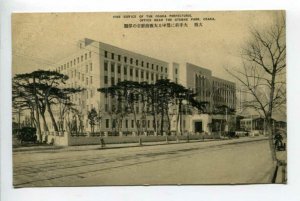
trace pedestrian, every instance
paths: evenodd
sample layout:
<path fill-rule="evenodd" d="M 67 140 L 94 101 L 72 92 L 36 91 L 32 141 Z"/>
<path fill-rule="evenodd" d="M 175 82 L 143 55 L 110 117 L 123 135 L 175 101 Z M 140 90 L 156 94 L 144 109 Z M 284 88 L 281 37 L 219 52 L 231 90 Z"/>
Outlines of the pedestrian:
<path fill-rule="evenodd" d="M 101 148 L 104 148 L 105 146 L 105 142 L 103 138 L 101 136 L 100 140 Z"/>

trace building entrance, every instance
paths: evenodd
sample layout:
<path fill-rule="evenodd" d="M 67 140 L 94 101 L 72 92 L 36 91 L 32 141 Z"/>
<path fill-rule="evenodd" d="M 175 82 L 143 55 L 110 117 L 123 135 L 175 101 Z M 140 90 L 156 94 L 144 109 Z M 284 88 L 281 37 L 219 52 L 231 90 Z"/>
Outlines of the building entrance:
<path fill-rule="evenodd" d="M 202 121 L 198 121 L 194 123 L 195 131 L 196 132 L 202 132 L 203 130 L 202 125 Z"/>

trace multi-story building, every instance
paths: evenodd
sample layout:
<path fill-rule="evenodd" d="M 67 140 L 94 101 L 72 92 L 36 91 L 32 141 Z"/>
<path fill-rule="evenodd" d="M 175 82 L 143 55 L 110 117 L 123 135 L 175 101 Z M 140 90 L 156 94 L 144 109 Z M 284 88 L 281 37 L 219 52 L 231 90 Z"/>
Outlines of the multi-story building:
<path fill-rule="evenodd" d="M 232 115 L 226 115 L 214 114 L 215 109 L 219 107 L 225 106 L 229 109 L 235 110 L 236 98 L 236 88 L 235 83 L 219 78 L 212 76 L 211 70 L 189 63 L 173 63 L 173 78 L 179 79 L 179 83 L 185 86 L 193 91 L 196 95 L 196 100 L 203 102 L 207 102 L 206 114 L 199 114 L 196 111 L 184 112 L 190 109 L 184 109 L 181 122 L 182 122 L 183 131 L 192 132 L 211 132 L 217 129 L 213 127 L 223 128 L 221 129 L 224 130 L 229 121 L 233 121 Z M 172 129 L 173 131 L 178 130 L 178 124 L 173 117 L 173 124 Z M 174 69 L 180 69 L 180 78 L 174 76 L 177 76 L 176 70 L 174 74 Z M 221 125 L 214 126 L 216 123 Z"/>
<path fill-rule="evenodd" d="M 85 91 L 72 95 L 71 101 L 76 104 L 81 115 L 81 117 L 72 116 L 71 119 L 80 118 L 82 130 L 89 130 L 89 124 L 87 116 L 88 112 L 94 107 L 101 116 L 101 122 L 96 130 L 109 132 L 116 128 L 116 114 L 112 113 L 115 102 L 112 98 L 104 93 L 99 93 L 96 89 L 105 88 L 114 85 L 122 81 L 132 81 L 154 83 L 160 79 L 169 79 L 186 87 L 192 90 L 197 94 L 195 98 L 199 101 L 208 102 L 207 114 L 189 113 L 186 112 L 180 121 L 184 131 L 193 132 L 211 132 L 209 125 L 216 119 L 225 119 L 216 115 L 212 115 L 212 110 L 217 106 L 225 105 L 235 110 L 235 84 L 226 80 L 218 78 L 212 76 L 212 72 L 208 69 L 189 63 L 179 63 L 171 62 L 169 68 L 169 63 L 161 60 L 113 46 L 108 44 L 88 39 L 84 39 L 78 43 L 79 49 L 76 53 L 62 60 L 57 63 L 56 70 L 69 76 L 67 83 L 67 87 L 80 87 L 85 88 Z M 151 116 L 147 116 L 145 120 L 141 118 L 141 104 L 137 104 L 136 108 L 137 116 L 137 125 L 140 125 L 141 130 L 153 131 L 155 124 L 158 128 L 160 121 L 158 118 L 156 123 Z M 126 115 L 118 124 L 118 128 L 125 132 L 126 131 L 131 132 L 136 130 L 133 115 Z M 171 130 L 178 130 L 178 123 L 173 113 Z M 176 111 L 176 108 L 170 108 Z M 186 105 L 185 111 L 188 110 Z M 65 121 L 64 125 L 68 124 Z"/>
<path fill-rule="evenodd" d="M 101 127 L 101 131 L 112 131 L 116 126 L 114 116 L 111 112 L 114 106 L 114 102 L 111 97 L 97 91 L 97 89 L 111 86 L 123 81 L 132 81 L 154 83 L 160 79 L 168 79 L 168 63 L 164 61 L 133 52 L 107 44 L 89 39 L 85 39 L 79 42 L 79 51 L 75 54 L 60 61 L 57 65 L 57 71 L 66 74 L 70 78 L 67 83 L 67 87 L 81 87 L 87 89 L 79 94 L 72 95 L 71 100 L 74 103 L 79 106 L 80 113 L 82 114 L 84 127 L 89 127 L 87 116 L 88 111 L 94 108 L 101 114 L 101 125 L 99 125 L 99 130 Z M 125 131 L 135 131 L 135 124 L 133 119 L 130 115 L 119 122 L 120 128 Z M 136 123 L 145 127 L 149 130 L 153 129 L 153 119 L 149 117 L 143 122 Z M 139 118 L 141 109 L 140 110 L 138 105 L 136 109 Z"/>

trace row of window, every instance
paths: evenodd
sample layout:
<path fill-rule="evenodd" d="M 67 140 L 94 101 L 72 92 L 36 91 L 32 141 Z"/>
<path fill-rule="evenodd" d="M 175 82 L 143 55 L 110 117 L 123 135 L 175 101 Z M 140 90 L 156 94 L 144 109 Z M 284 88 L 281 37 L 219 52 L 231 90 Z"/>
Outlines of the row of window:
<path fill-rule="evenodd" d="M 118 84 L 116 83 L 121 82 L 121 78 L 114 79 L 116 78 L 112 76 L 111 78 L 110 76 L 110 84 L 113 85 Z M 147 71 L 145 78 L 143 72 L 141 75 L 141 79 L 144 79 L 139 81 L 149 81 L 149 73 Z M 157 73 L 155 76 L 156 80 L 161 79 L 167 79 L 167 76 L 163 77 L 163 76 L 162 74 L 159 78 L 159 76 Z M 108 81 L 109 83 L 109 78 L 106 74 L 104 77 L 104 84 L 109 84 Z M 153 72 L 150 76 L 151 77 L 151 81 L 154 81 L 154 76 Z M 136 77 L 139 78 L 138 74 Z M 128 79 L 124 79 L 125 81 Z M 129 75 L 132 76 L 132 75 L 133 74 Z"/>
<path fill-rule="evenodd" d="M 135 63 L 136 66 L 140 66 L 139 65 L 142 67 L 150 68 L 151 65 L 151 69 L 154 70 L 155 64 L 151 64 L 148 62 L 140 61 L 137 59 L 136 58 L 134 62 L 134 60 L 135 59 L 131 58 L 130 57 L 129 62 L 132 66 Z M 124 63 L 127 63 L 128 61 L 127 56 L 125 56 L 117 55 L 117 61 L 122 62 L 122 59 Z M 160 68 L 161 72 L 165 71 L 166 74 L 168 71 L 168 69 L 163 67 L 162 65 Z M 115 60 L 115 55 L 114 53 L 110 53 L 110 59 Z M 107 58 L 108 58 L 108 52 L 106 51 L 104 51 L 104 57 Z M 156 65 L 156 71 L 160 70 L 159 69 L 159 65 Z"/>
<path fill-rule="evenodd" d="M 78 58 L 74 58 L 74 60 L 72 60 L 60 66 L 58 66 L 57 71 L 59 72 L 73 66 L 73 65 L 76 66 L 74 65 L 81 63 L 79 62 L 84 62 L 82 61 L 89 59 L 87 58 L 91 58 L 91 52 L 89 52 L 77 57 Z"/>
<path fill-rule="evenodd" d="M 141 128 L 151 128 L 151 121 L 152 123 L 152 128 L 156 127 L 155 126 L 155 121 L 153 120 L 137 120 L 137 126 L 139 126 Z M 126 128 L 131 128 L 135 128 L 135 124 L 134 120 L 129 121 L 128 119 L 125 119 L 125 121 L 120 120 L 119 124 L 120 128 L 123 128 L 123 126 Z M 105 127 L 108 128 L 116 128 L 117 124 L 117 121 L 114 119 L 105 119 Z M 159 127 L 160 123 L 158 120 L 156 126 Z M 126 125 L 123 125 L 123 121 L 125 124 Z M 130 125 L 129 124 L 130 122 Z"/>

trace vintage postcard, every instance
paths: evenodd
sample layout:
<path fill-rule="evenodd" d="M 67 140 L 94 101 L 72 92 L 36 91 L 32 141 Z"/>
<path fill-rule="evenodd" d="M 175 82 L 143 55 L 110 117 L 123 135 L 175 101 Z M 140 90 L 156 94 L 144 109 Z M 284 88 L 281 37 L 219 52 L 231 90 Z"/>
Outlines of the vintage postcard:
<path fill-rule="evenodd" d="M 287 183 L 286 60 L 286 36 L 285 11 L 246 11 L 190 12 L 179 12 L 52 13 L 13 13 L 12 18 L 12 76 L 13 134 L 13 187 L 105 186 L 110 185 L 179 185 Z"/>

